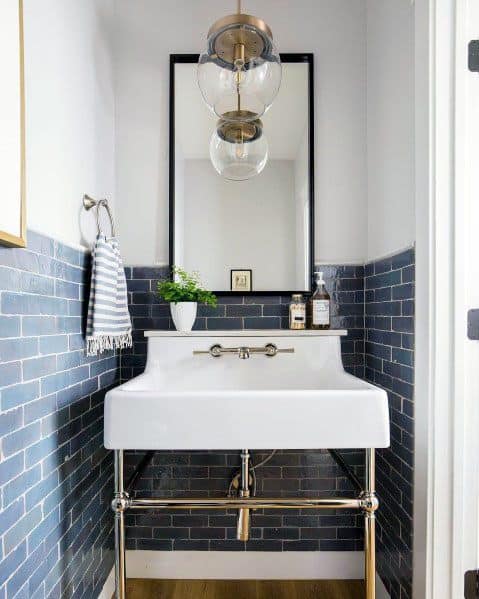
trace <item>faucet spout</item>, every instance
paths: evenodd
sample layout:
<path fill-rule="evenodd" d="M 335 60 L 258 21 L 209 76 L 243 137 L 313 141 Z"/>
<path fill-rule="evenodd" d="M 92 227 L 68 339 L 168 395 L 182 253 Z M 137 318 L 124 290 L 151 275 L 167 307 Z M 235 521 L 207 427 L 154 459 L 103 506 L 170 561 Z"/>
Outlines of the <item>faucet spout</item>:
<path fill-rule="evenodd" d="M 243 346 L 238 348 L 238 357 L 241 359 L 249 359 L 250 357 L 250 348 L 248 347 Z"/>

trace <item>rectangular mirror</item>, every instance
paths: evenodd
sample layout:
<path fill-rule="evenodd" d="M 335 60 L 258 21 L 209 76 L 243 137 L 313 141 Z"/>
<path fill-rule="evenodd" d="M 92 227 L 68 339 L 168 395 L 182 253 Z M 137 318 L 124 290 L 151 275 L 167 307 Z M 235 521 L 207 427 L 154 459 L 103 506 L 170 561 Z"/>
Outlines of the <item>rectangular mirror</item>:
<path fill-rule="evenodd" d="M 218 120 L 204 102 L 197 84 L 196 64 L 199 55 L 171 55 L 170 74 L 170 265 L 180 266 L 189 271 L 198 271 L 205 286 L 221 294 L 254 294 L 311 292 L 314 239 L 313 223 L 314 173 L 313 56 L 309 54 L 282 54 L 281 58 L 283 67 L 281 88 L 272 106 L 262 118 L 264 134 L 268 141 L 268 159 L 263 171 L 253 178 L 245 181 L 230 181 L 219 175 L 210 161 L 210 140 Z"/>

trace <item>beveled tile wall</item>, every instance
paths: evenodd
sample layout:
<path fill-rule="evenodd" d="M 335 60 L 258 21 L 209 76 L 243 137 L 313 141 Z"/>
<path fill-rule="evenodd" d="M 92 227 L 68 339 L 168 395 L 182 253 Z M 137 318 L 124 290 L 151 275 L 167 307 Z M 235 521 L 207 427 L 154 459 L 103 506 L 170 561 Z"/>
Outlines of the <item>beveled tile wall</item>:
<path fill-rule="evenodd" d="M 89 260 L 88 254 L 29 231 L 27 249 L 0 248 L 0 431 L 1 447 L 0 470 L 0 598 L 5 599 L 37 599 L 68 597 L 91 599 L 98 595 L 113 564 L 112 539 L 112 516 L 109 506 L 112 489 L 112 455 L 103 448 L 103 402 L 105 391 L 119 380 L 118 358 L 111 353 L 95 358 L 86 358 L 82 324 L 86 313 Z"/>
<path fill-rule="evenodd" d="M 414 463 L 414 322 L 415 254 L 411 249 L 384 260 L 368 263 L 365 268 L 365 339 L 366 379 L 382 387 L 388 392 L 390 414 L 391 448 L 377 451 L 377 487 L 380 503 L 377 544 L 378 554 L 377 569 L 392 598 L 408 599 L 412 598 L 413 485 Z"/>
<path fill-rule="evenodd" d="M 338 514 L 298 512 L 255 512 L 252 518 L 252 540 L 245 544 L 235 541 L 235 514 L 199 512 L 195 510 L 192 514 L 164 513 L 159 516 L 148 514 L 128 514 L 128 548 L 175 550 L 258 550 L 277 551 L 300 550 L 356 550 L 362 548 L 362 517 L 355 512 Z M 153 463 L 139 483 L 138 491 L 144 494 L 224 495 L 227 491 L 230 480 L 239 467 L 239 452 L 157 452 Z M 263 468 L 258 471 L 258 493 L 282 495 L 314 494 L 352 494 L 349 484 L 326 452 L 281 451 Z M 347 328 L 350 335 L 342 340 L 343 360 L 347 370 L 364 378 L 364 268 L 360 266 L 335 266 L 321 266 L 333 301 L 332 327 Z M 122 380 L 126 380 L 143 371 L 146 358 L 146 342 L 143 334 L 146 329 L 174 329 L 167 305 L 156 297 L 156 281 L 167 274 L 166 269 L 126 267 L 130 306 L 134 329 L 134 349 L 122 352 L 121 363 Z M 226 296 L 220 298 L 216 309 L 200 306 L 196 328 L 212 330 L 225 329 L 270 329 L 287 328 L 289 297 L 277 296 L 260 297 Z M 363 453 L 352 451 L 343 454 L 358 473 L 362 475 Z M 126 462 L 131 470 L 139 454 L 128 454 Z M 263 456 L 254 455 L 256 462 Z"/>

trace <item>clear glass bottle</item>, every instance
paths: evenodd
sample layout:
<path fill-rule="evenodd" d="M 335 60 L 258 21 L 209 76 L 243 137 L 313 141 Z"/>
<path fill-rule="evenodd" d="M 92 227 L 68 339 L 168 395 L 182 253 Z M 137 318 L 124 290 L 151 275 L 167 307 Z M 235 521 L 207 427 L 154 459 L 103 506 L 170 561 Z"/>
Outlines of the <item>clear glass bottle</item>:
<path fill-rule="evenodd" d="M 315 280 L 316 288 L 309 301 L 309 314 L 310 328 L 317 330 L 330 329 L 330 296 L 327 291 L 325 285 L 322 272 L 315 272 L 314 276 Z"/>
<path fill-rule="evenodd" d="M 302 294 L 293 294 L 291 301 L 289 305 L 289 328 L 293 330 L 304 330 L 306 326 L 306 305 Z"/>

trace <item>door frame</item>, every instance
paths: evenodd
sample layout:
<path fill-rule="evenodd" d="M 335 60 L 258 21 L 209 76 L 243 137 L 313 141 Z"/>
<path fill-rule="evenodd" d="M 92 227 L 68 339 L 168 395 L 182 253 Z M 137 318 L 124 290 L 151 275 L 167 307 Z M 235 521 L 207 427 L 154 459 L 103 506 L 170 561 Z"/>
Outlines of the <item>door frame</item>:
<path fill-rule="evenodd" d="M 477 502 L 478 474 L 473 458 L 478 455 L 479 443 L 472 431 L 479 423 L 478 411 L 472 400 L 479 388 L 479 344 L 466 339 L 466 312 L 473 305 L 479 306 L 479 285 L 472 274 L 475 239 L 471 234 L 475 217 L 479 220 L 477 208 L 474 212 L 473 194 L 479 197 L 477 176 L 473 180 L 472 157 L 479 147 L 472 143 L 470 95 L 474 84 L 477 109 L 479 92 L 467 69 L 467 40 L 479 34 L 478 14 L 473 0 L 415 0 L 415 56 L 416 244 L 416 405 L 413 596 L 418 599 L 463 597 L 464 570 L 478 566 L 477 534 L 478 516 Z M 477 23 L 476 32 L 472 32 L 473 22 Z"/>

